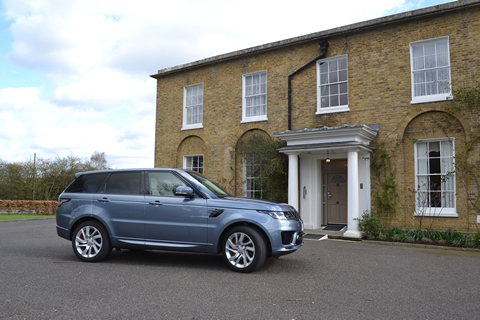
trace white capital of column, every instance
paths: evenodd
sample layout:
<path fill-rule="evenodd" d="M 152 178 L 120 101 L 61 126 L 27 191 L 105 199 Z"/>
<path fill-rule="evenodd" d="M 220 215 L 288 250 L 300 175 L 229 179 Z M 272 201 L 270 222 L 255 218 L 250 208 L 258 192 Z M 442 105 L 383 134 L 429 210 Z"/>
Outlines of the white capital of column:
<path fill-rule="evenodd" d="M 288 203 L 292 206 L 298 211 L 299 207 L 299 201 L 298 192 L 299 188 L 298 165 L 298 154 L 289 154 L 288 159 L 289 163 L 288 164 L 289 168 L 288 179 Z"/>

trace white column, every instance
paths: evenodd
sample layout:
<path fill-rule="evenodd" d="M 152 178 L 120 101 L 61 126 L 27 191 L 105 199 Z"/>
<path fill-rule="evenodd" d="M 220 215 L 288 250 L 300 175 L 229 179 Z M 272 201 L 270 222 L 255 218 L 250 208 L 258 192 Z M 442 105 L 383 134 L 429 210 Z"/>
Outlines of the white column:
<path fill-rule="evenodd" d="M 358 156 L 358 151 L 348 151 L 348 202 L 347 206 L 348 208 L 347 212 L 348 212 L 347 230 L 344 234 L 345 237 L 360 238 L 363 234 L 359 231 L 358 224 L 358 220 L 354 220 L 360 218 L 359 193 L 359 179 Z"/>
<path fill-rule="evenodd" d="M 298 165 L 298 154 L 289 154 L 289 163 L 288 186 L 288 203 L 294 207 L 298 211 L 299 206 L 299 202 L 298 193 L 299 188 Z"/>

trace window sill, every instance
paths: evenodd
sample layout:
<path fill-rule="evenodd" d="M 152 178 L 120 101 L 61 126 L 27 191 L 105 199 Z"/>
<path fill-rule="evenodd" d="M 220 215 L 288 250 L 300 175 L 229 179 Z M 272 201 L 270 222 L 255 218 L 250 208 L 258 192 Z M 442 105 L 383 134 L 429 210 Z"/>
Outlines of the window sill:
<path fill-rule="evenodd" d="M 253 118 L 253 117 L 251 118 L 244 119 L 240 122 L 243 123 L 248 123 L 255 122 L 268 121 L 268 118 L 264 117 L 257 117 Z"/>
<path fill-rule="evenodd" d="M 330 107 L 317 109 L 316 115 L 326 114 L 344 112 L 349 112 L 350 110 L 348 106 L 342 106 L 340 107 Z"/>
<path fill-rule="evenodd" d="M 441 95 L 427 96 L 420 97 L 415 99 L 410 102 L 412 104 L 417 104 L 424 103 L 435 102 L 451 100 L 453 99 L 453 96 L 449 94 L 445 95 Z"/>
<path fill-rule="evenodd" d="M 459 214 L 455 212 L 457 211 L 443 211 L 436 213 L 437 212 L 427 211 L 422 214 L 420 213 L 414 213 L 414 216 L 417 217 L 433 217 L 458 218 Z M 420 211 L 424 209 L 420 208 L 416 210 L 418 210 Z"/>
<path fill-rule="evenodd" d="M 203 124 L 198 124 L 200 125 L 195 125 L 182 127 L 181 131 L 186 130 L 199 129 L 203 129 Z"/>

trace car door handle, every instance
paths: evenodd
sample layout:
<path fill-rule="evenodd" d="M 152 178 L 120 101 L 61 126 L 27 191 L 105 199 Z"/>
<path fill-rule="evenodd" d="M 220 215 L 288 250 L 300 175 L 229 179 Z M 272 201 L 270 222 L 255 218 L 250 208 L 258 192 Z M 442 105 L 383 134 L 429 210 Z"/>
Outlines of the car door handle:
<path fill-rule="evenodd" d="M 157 201 L 149 202 L 150 205 L 162 205 L 162 203 L 160 201 L 156 200 Z"/>
<path fill-rule="evenodd" d="M 101 199 L 97 199 L 97 201 L 106 203 L 111 201 L 107 198 L 103 198 Z"/>

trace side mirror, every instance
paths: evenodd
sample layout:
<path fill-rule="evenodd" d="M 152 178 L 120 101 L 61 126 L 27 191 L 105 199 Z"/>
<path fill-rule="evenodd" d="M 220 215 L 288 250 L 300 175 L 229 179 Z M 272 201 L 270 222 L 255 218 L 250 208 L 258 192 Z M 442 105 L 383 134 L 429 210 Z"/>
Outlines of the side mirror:
<path fill-rule="evenodd" d="M 185 186 L 180 186 L 175 189 L 175 196 L 182 196 L 188 198 L 193 198 L 194 196 L 194 192 L 192 188 Z"/>

